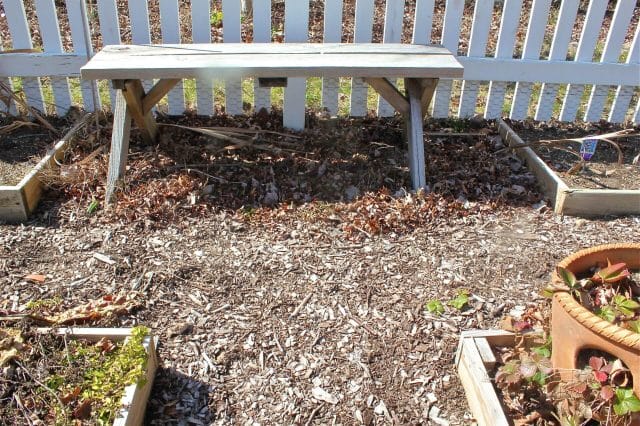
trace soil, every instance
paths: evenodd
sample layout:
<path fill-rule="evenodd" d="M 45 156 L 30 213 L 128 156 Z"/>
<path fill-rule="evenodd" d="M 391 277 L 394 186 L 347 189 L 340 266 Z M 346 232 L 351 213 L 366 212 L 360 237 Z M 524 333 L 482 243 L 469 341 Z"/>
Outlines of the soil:
<path fill-rule="evenodd" d="M 115 292 L 143 292 L 143 308 L 102 326 L 148 325 L 161 338 L 158 350 L 161 362 L 147 410 L 147 423 L 236 424 L 240 423 L 355 424 L 470 424 L 472 420 L 452 361 L 461 330 L 496 327 L 503 314 L 545 302 L 539 295 L 557 261 L 577 249 L 601 243 L 640 239 L 639 217 L 587 220 L 552 215 L 538 191 L 532 175 L 512 153 L 504 152 L 493 122 L 428 121 L 427 157 L 429 166 L 429 193 L 408 194 L 409 177 L 400 120 L 318 120 L 309 115 L 310 129 L 292 136 L 262 135 L 249 148 L 218 151 L 219 143 L 182 129 L 161 127 L 164 136 L 158 146 L 142 146 L 134 128 L 126 183 L 116 206 L 106 211 L 102 205 L 107 155 L 103 153 L 84 163 L 80 161 L 109 139 L 109 127 L 102 127 L 99 139 L 84 136 L 70 157 L 83 166 L 47 194 L 31 221 L 22 226 L 0 225 L 0 310 L 16 311 L 26 302 L 60 296 L 68 308 Z M 253 126 L 282 131 L 280 115 L 244 117 L 182 118 L 179 124 Z M 462 288 L 470 292 L 469 305 L 460 311 L 447 304 Z M 429 313 L 424 305 L 431 300 L 441 300 L 446 310 L 441 316 Z M 45 282 L 35 283 L 24 277 L 43 273 Z M 455 128 L 467 133 L 459 136 L 441 136 Z M 92 214 L 87 209 L 95 197 L 100 207 Z"/>
<path fill-rule="evenodd" d="M 73 121 L 72 117 L 67 118 L 47 117 L 47 122 L 54 128 L 59 130 L 57 135 L 47 129 L 35 120 L 31 120 L 23 117 L 13 118 L 4 116 L 0 121 L 0 185 L 17 185 L 22 179 L 42 158 L 50 148 L 52 148 Z M 10 125 L 16 125 L 16 128 L 11 128 Z"/>
<path fill-rule="evenodd" d="M 536 124 L 532 123 L 516 124 L 514 129 L 525 143 L 534 143 L 531 147 L 546 164 L 557 173 L 570 188 L 605 189 L 617 189 L 636 190 L 640 189 L 640 163 L 638 159 L 640 152 L 640 128 L 633 128 L 634 132 L 628 137 L 612 139 L 618 145 L 623 155 L 623 164 L 618 164 L 618 152 L 615 147 L 605 141 L 599 141 L 595 152 L 592 158 L 584 163 L 584 167 L 579 171 L 572 170 L 580 161 L 580 142 L 570 141 L 562 144 L 560 149 L 535 143 L 544 140 L 551 140 L 584 137 L 614 132 L 625 128 L 604 123 L 597 124 L 569 123 L 559 123 L 553 122 L 548 124 Z"/>

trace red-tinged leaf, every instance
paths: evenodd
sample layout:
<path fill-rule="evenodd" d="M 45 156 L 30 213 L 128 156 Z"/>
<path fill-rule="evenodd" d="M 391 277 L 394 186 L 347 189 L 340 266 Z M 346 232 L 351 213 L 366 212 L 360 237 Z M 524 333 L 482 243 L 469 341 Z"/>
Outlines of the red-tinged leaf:
<path fill-rule="evenodd" d="M 515 330 L 519 332 L 533 328 L 532 327 L 532 325 L 527 321 L 515 321 L 513 325 Z"/>
<path fill-rule="evenodd" d="M 599 281 L 605 283 L 612 283 L 620 281 L 629 277 L 630 273 L 627 267 L 626 263 L 618 263 L 616 264 L 610 264 L 605 268 L 597 272 L 594 276 Z"/>
<path fill-rule="evenodd" d="M 587 384 L 584 382 L 580 382 L 567 386 L 567 390 L 574 392 L 578 394 L 583 394 L 587 389 Z"/>
<path fill-rule="evenodd" d="M 604 383 L 607 381 L 608 377 L 607 373 L 600 371 L 593 371 L 594 377 L 599 383 Z"/>
<path fill-rule="evenodd" d="M 615 391 L 612 387 L 607 385 L 608 386 L 603 386 L 600 391 L 600 398 L 605 401 L 607 402 L 612 400 L 613 399 L 615 395 Z"/>
<path fill-rule="evenodd" d="M 523 377 L 526 378 L 530 378 L 534 376 L 538 369 L 536 363 L 532 360 L 528 359 L 521 362 L 523 363 L 520 366 L 519 370 Z"/>
<path fill-rule="evenodd" d="M 593 371 L 600 371 L 604 364 L 605 360 L 601 357 L 592 356 L 589 360 L 589 365 Z"/>

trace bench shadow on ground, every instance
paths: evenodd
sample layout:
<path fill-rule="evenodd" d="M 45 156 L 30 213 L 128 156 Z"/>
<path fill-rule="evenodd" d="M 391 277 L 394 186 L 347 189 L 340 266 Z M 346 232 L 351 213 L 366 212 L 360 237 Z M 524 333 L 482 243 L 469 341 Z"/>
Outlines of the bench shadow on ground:
<path fill-rule="evenodd" d="M 410 187 L 407 150 L 403 135 L 403 123 L 399 118 L 321 119 L 308 115 L 308 128 L 303 132 L 290 132 L 282 128 L 281 114 L 275 112 L 243 117 L 218 116 L 211 118 L 188 116 L 173 118 L 159 116 L 160 136 L 156 146 L 144 146 L 134 125 L 124 188 L 119 192 L 117 208 L 111 212 L 132 220 L 145 217 L 154 221 L 170 220 L 175 215 L 200 215 L 213 211 L 253 211 L 258 208 L 322 203 L 337 204 L 360 199 L 367 194 L 403 195 Z M 542 197 L 535 187 L 535 179 L 514 154 L 504 151 L 494 123 L 463 120 L 428 120 L 425 126 L 428 192 L 447 200 L 486 204 L 532 205 Z M 48 202 L 44 208 L 53 209 L 48 221 L 63 213 L 65 198 L 88 204 L 92 197 L 103 200 L 108 155 L 102 155 L 100 163 L 84 165 L 94 173 L 89 182 L 85 180 L 63 187 L 63 201 Z M 239 149 L 227 149 L 236 141 L 222 140 L 175 125 L 196 128 L 224 126 L 233 132 L 239 128 L 263 129 L 246 146 Z M 102 138 L 109 138 L 109 129 L 102 129 Z M 463 132 L 457 136 L 447 135 L 453 132 Z"/>

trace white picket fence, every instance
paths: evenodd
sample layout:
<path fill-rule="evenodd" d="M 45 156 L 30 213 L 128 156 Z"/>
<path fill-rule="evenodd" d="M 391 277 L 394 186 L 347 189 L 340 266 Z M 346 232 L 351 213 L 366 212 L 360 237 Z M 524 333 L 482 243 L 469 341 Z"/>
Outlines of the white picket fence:
<path fill-rule="evenodd" d="M 514 120 L 533 116 L 537 121 L 549 119 L 622 122 L 630 120 L 640 124 L 640 26 L 637 19 L 640 7 L 635 0 L 458 0 L 386 0 L 383 11 L 375 0 L 344 0 L 356 4 L 353 31 L 348 38 L 355 42 L 401 42 L 442 44 L 458 55 L 465 68 L 464 81 L 445 80 L 439 83 L 431 108 L 433 117 L 469 117 L 481 111 L 487 119 L 507 115 Z M 9 29 L 10 38 L 0 43 L 0 80 L 11 88 L 20 77 L 24 96 L 30 105 L 43 112 L 52 103 L 57 114 L 64 114 L 74 102 L 89 110 L 106 107 L 107 99 L 99 99 L 95 83 L 77 80 L 80 68 L 100 45 L 128 42 L 143 44 L 152 42 L 150 23 L 160 21 L 161 39 L 153 42 L 180 43 L 187 40 L 197 43 L 211 43 L 213 12 L 222 10 L 223 42 L 243 42 L 242 21 L 252 19 L 252 42 L 257 43 L 272 42 L 281 25 L 274 21 L 272 12 L 283 0 L 253 0 L 248 18 L 240 0 L 190 0 L 190 16 L 179 16 L 185 1 L 173 0 L 129 0 L 124 10 L 119 0 L 66 0 L 66 7 L 60 7 L 61 0 L 2 0 L 0 4 Z M 284 0 L 284 42 L 309 42 L 309 0 Z M 306 79 L 289 79 L 284 98 L 284 122 L 287 127 L 300 128 L 304 122 Z M 343 41 L 343 0 L 313 0 L 313 5 L 321 4 L 324 16 L 322 41 L 327 42 Z M 367 115 L 368 87 L 359 79 L 353 79 L 348 94 L 350 116 Z M 215 115 L 213 81 L 196 80 L 196 103 L 198 114 Z M 243 93 L 240 79 L 225 81 L 225 111 L 231 114 L 243 114 Z M 322 106 L 335 116 L 341 95 L 339 79 L 325 79 L 322 83 Z M 182 114 L 186 107 L 185 88 L 181 83 L 168 94 L 167 109 L 169 114 Z M 255 86 L 251 102 L 256 109 L 270 106 L 270 89 Z M 392 108 L 380 98 L 376 112 L 383 117 L 393 114 Z M 70 84 L 80 85 L 82 100 L 71 96 Z M 374 32 L 376 19 L 383 19 L 382 35 Z M 10 51 L 34 48 L 34 39 L 41 51 L 29 53 Z M 26 13 L 25 4 L 35 7 L 35 19 Z M 43 88 L 53 93 L 52 101 L 46 103 Z M 125 14 L 130 32 L 120 26 Z M 160 11 L 150 15 L 150 4 Z M 16 107 L 11 103 L 5 107 L 13 113 Z M 36 20 L 40 38 L 34 37 Z M 607 8 L 614 8 L 612 16 L 607 17 Z M 580 37 L 571 37 L 578 28 Z M 61 10 L 66 12 L 62 24 Z"/>

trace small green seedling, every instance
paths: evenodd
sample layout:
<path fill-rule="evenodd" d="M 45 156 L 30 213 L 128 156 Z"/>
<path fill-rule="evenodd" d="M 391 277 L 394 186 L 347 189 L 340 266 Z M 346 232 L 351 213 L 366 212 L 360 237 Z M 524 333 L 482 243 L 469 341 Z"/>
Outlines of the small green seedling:
<path fill-rule="evenodd" d="M 431 313 L 437 315 L 442 315 L 444 312 L 444 307 L 441 301 L 437 300 L 430 300 L 426 305 L 426 309 Z"/>
<path fill-rule="evenodd" d="M 468 304 L 469 298 L 469 292 L 466 290 L 459 290 L 455 298 L 449 301 L 448 304 L 449 305 L 459 310 L 461 310 Z"/>

